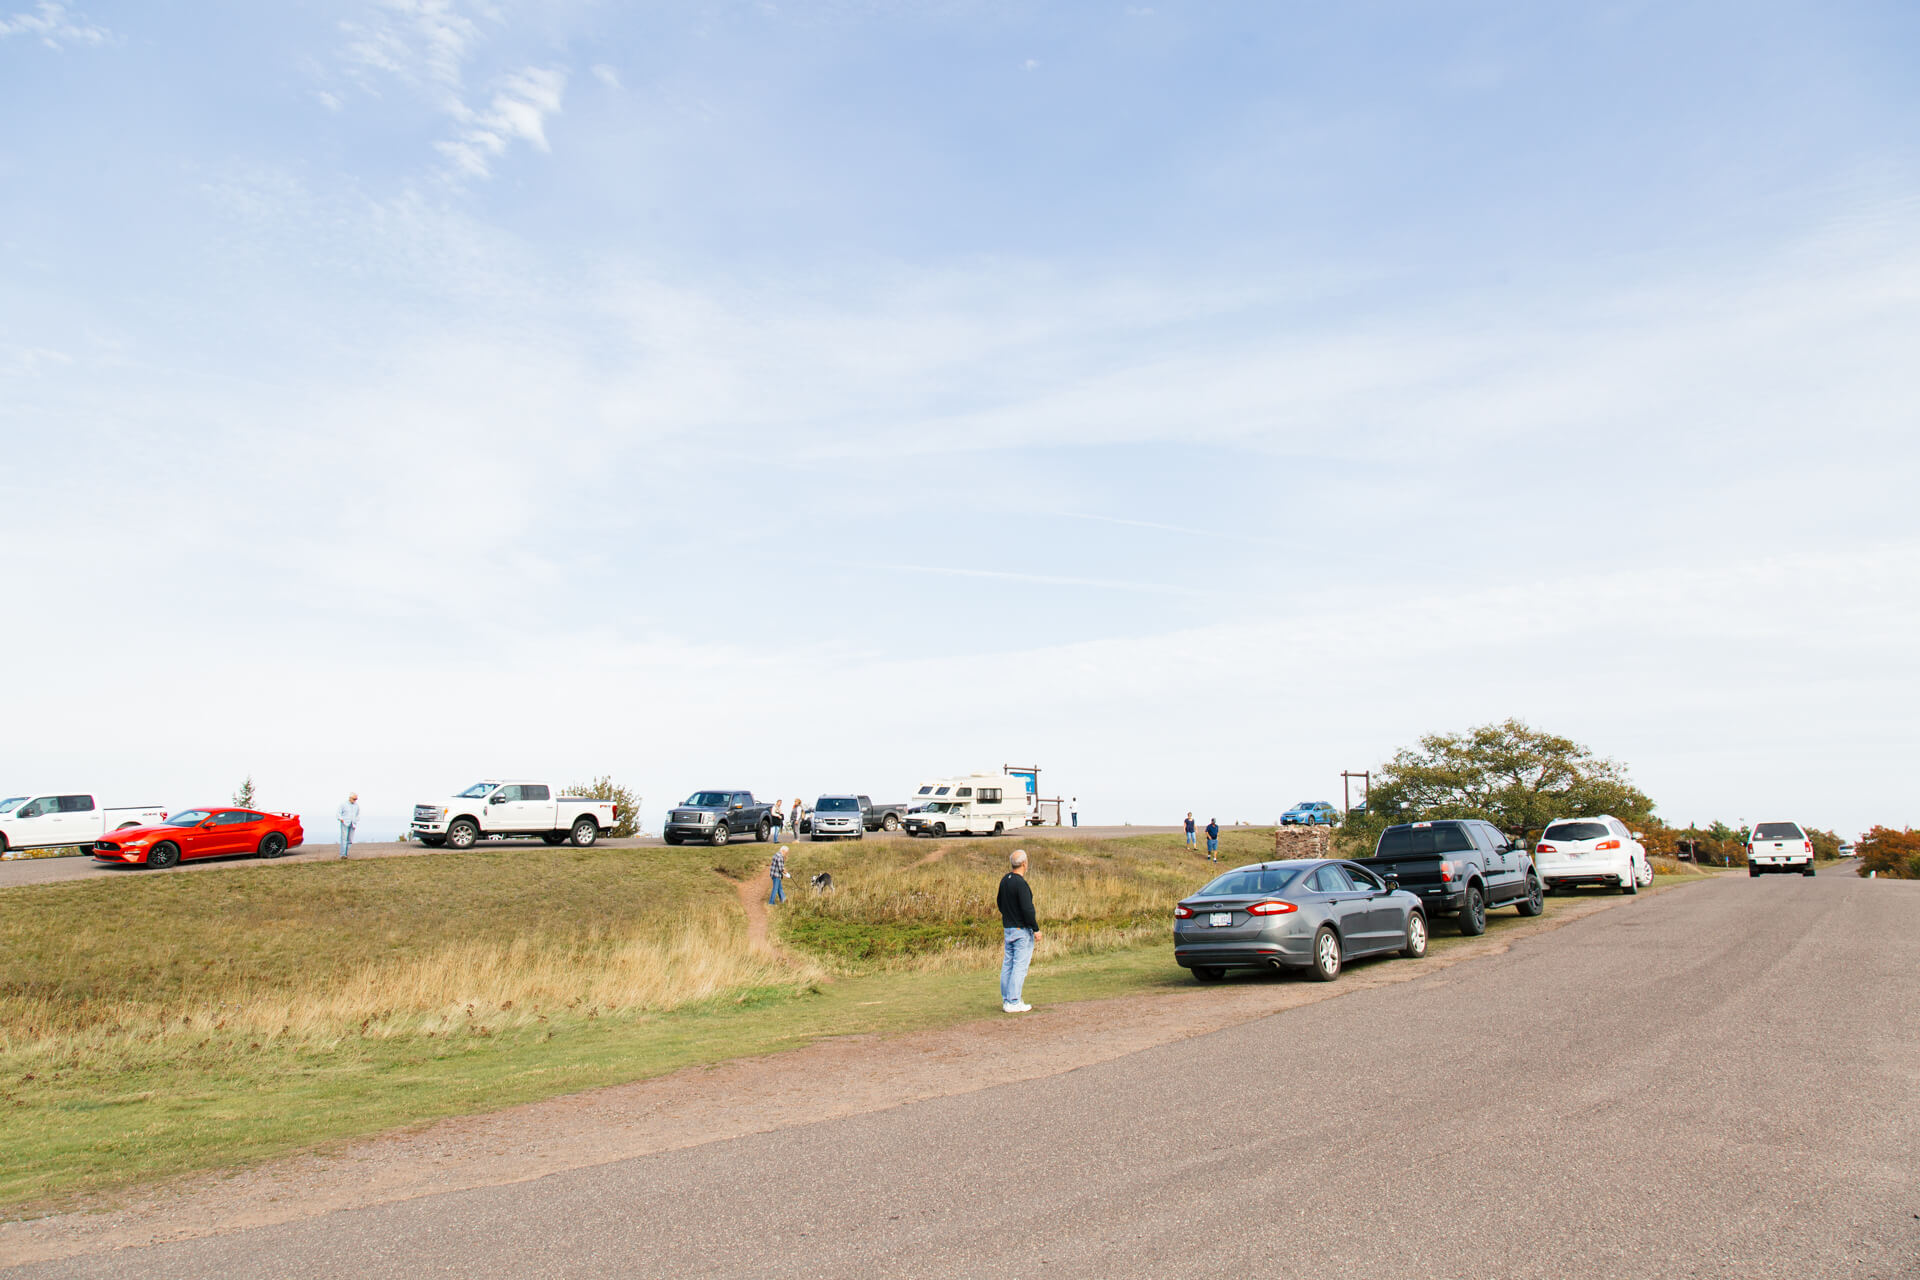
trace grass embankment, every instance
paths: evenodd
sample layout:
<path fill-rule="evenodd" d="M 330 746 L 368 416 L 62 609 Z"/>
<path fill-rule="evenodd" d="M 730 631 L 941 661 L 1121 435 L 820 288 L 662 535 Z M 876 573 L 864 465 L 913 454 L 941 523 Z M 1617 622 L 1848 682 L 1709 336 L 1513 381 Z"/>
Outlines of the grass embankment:
<path fill-rule="evenodd" d="M 894 841 L 795 848 L 795 901 L 774 913 L 782 958 L 752 952 L 732 884 L 764 869 L 767 845 L 714 849 L 484 850 L 431 857 L 237 867 L 212 873 L 126 876 L 0 891 L 0 1206 L 29 1206 L 190 1170 L 251 1161 L 337 1139 L 785 1048 L 827 1035 L 904 1031 L 991 1014 L 1000 931 L 991 900 L 1010 840 L 944 843 Z M 1056 1002 L 1191 985 L 1166 948 L 1167 903 L 1203 882 L 1209 871 L 1172 836 L 1106 841 L 1034 841 L 1034 884 L 1048 931 L 1028 992 L 1038 1002 Z M 1223 841 L 1223 863 L 1254 860 L 1271 845 L 1257 832 L 1232 832 Z M 819 899 L 805 892 L 805 876 L 831 870 L 838 890 Z"/>

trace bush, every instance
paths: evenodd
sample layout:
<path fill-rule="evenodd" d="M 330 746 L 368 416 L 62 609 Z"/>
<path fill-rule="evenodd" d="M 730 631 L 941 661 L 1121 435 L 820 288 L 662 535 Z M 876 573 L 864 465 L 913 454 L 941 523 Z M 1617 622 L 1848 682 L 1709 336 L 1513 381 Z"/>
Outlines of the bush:
<path fill-rule="evenodd" d="M 617 806 L 616 821 L 609 834 L 615 837 L 631 837 L 638 833 L 639 814 L 641 798 L 630 790 L 613 782 L 610 776 L 601 776 L 589 784 L 569 787 L 564 794 L 568 796 L 615 802 Z"/>
<path fill-rule="evenodd" d="M 1859 872 L 1863 877 L 1871 873 L 1893 878 L 1920 879 L 1920 832 L 1912 828 L 1898 829 L 1876 825 L 1858 843 L 1855 851 L 1860 860 Z"/>

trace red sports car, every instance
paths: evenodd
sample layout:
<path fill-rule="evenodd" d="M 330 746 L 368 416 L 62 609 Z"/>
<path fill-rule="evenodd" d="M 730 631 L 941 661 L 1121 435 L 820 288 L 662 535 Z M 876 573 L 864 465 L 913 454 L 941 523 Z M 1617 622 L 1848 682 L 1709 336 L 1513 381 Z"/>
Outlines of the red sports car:
<path fill-rule="evenodd" d="M 99 861 L 114 863 L 136 863 L 158 868 L 171 867 L 183 859 L 252 854 L 265 858 L 277 858 L 305 841 L 298 815 L 268 813 L 227 807 L 221 809 L 193 809 L 174 814 L 158 824 L 115 831 L 94 844 L 92 854 Z"/>

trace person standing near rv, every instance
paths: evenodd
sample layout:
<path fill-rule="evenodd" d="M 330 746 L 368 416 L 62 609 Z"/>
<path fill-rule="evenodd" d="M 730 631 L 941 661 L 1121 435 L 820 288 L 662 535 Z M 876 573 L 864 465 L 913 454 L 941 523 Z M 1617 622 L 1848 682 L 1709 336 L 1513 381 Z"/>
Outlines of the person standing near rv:
<path fill-rule="evenodd" d="M 769 838 L 776 843 L 780 840 L 783 823 L 783 814 L 777 801 L 769 805 L 768 817 L 770 829 Z"/>
<path fill-rule="evenodd" d="M 1207 840 L 1207 855 L 1209 861 L 1218 862 L 1217 854 L 1220 829 L 1216 819 L 1211 818 L 1205 829 Z"/>
<path fill-rule="evenodd" d="M 1070 799 L 1070 818 L 1071 826 L 1078 828 L 1078 822 L 1077 797 Z"/>
<path fill-rule="evenodd" d="M 802 823 L 804 812 L 803 800 L 797 796 L 792 802 L 791 811 L 790 833 L 792 838 L 797 840 L 802 832 Z"/>
<path fill-rule="evenodd" d="M 1040 936 L 1031 888 L 1027 881 L 1028 855 L 1024 849 L 1014 851 L 1010 856 L 1010 871 L 1003 876 L 998 889 L 997 904 L 1002 916 L 1005 947 L 1001 979 L 1003 1013 L 1025 1013 L 1032 1008 L 1022 999 L 1022 990 L 1036 943 Z"/>
<path fill-rule="evenodd" d="M 1185 843 L 1187 847 L 1192 848 L 1197 846 L 1196 829 L 1196 824 L 1193 813 L 1189 811 L 1186 816 L 1184 823 Z"/>

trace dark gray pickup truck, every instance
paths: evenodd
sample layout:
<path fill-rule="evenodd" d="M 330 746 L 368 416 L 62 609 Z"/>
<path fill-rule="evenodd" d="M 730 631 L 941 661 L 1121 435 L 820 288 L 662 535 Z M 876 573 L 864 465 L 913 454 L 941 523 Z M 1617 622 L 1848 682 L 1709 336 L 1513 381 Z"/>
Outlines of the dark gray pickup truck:
<path fill-rule="evenodd" d="M 888 832 L 898 831 L 909 806 L 905 803 L 874 804 L 864 795 L 858 797 L 862 809 L 864 829 L 868 831 L 884 830 Z"/>
<path fill-rule="evenodd" d="M 1457 915 L 1460 933 L 1471 936 L 1485 933 L 1487 909 L 1513 904 L 1523 916 L 1539 916 L 1545 907 L 1542 885 L 1524 842 L 1512 841 L 1486 821 L 1462 819 L 1399 824 L 1383 830 L 1373 855 L 1357 862 L 1421 898 L 1429 917 Z"/>
<path fill-rule="evenodd" d="M 725 845 L 733 835 L 752 832 L 757 840 L 766 841 L 771 833 L 770 806 L 755 801 L 750 791 L 696 791 L 684 802 L 670 811 L 663 832 L 664 842 L 670 846 L 691 842 Z"/>

